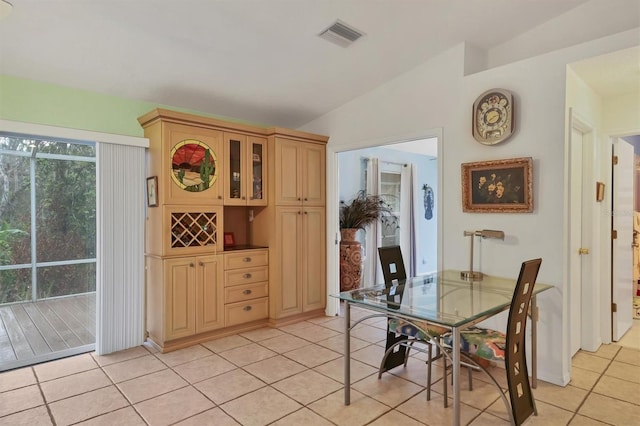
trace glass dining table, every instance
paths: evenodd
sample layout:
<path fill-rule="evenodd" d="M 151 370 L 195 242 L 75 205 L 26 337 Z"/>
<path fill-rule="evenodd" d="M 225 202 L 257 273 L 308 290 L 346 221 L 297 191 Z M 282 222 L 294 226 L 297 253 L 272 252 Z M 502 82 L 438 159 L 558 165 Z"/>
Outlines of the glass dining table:
<path fill-rule="evenodd" d="M 364 320 L 377 316 L 398 318 L 410 322 L 424 322 L 449 329 L 452 333 L 452 347 L 451 354 L 453 381 L 453 425 L 460 425 L 460 389 L 459 378 L 461 366 L 460 341 L 460 331 L 509 309 L 517 278 L 505 278 L 486 275 L 479 281 L 469 281 L 462 279 L 460 271 L 448 270 L 432 274 L 409 278 L 388 284 L 383 284 L 342 292 L 335 296 L 344 302 L 345 331 L 344 382 L 344 405 L 350 405 L 350 330 Z M 536 355 L 537 351 L 536 325 L 538 314 L 536 294 L 553 287 L 546 284 L 536 283 L 530 304 L 531 356 L 531 385 L 535 388 L 537 383 Z M 352 305 L 372 311 L 372 315 L 367 315 L 351 323 L 350 309 Z"/>

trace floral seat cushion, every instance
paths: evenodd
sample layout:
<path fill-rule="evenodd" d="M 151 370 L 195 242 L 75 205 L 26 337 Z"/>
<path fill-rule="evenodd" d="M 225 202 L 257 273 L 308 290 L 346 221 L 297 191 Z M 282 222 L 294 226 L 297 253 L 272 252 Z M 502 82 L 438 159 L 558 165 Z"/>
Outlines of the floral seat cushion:
<path fill-rule="evenodd" d="M 430 340 L 430 338 L 437 337 L 448 331 L 447 329 L 424 322 L 415 321 L 416 326 L 406 321 L 400 319 L 393 318 L 389 319 L 388 327 L 389 331 L 423 340 Z"/>
<path fill-rule="evenodd" d="M 506 335 L 498 331 L 477 327 L 471 327 L 460 332 L 461 340 L 461 350 L 487 360 L 505 361 Z M 451 346 L 453 338 L 452 333 L 448 333 L 442 336 L 443 340 L 446 345 Z"/>

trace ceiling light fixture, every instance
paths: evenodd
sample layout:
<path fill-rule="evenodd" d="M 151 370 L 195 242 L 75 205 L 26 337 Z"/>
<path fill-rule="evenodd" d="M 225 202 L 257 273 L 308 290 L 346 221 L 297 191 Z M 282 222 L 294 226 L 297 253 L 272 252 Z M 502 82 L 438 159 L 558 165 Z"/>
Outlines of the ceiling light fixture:
<path fill-rule="evenodd" d="M 0 0 L 0 20 L 1 20 L 7 17 L 11 12 L 13 7 L 11 3 L 10 3 L 5 0 Z"/>

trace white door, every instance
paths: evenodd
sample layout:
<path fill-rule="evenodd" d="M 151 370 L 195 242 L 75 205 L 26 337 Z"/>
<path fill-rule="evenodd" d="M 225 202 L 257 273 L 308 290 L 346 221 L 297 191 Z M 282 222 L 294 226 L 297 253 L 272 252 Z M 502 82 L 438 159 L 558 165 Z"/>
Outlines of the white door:
<path fill-rule="evenodd" d="M 583 201 L 582 193 L 583 187 L 583 133 L 576 128 L 572 128 L 572 132 L 570 148 L 571 181 L 570 194 L 570 245 L 571 249 L 570 260 L 569 310 L 570 320 L 570 348 L 572 357 L 581 347 L 582 283 L 582 255 L 580 251 L 582 247 L 582 223 Z"/>
<path fill-rule="evenodd" d="M 613 227 L 617 232 L 617 237 L 614 241 L 613 248 L 613 257 L 612 302 L 617 308 L 617 312 L 612 312 L 612 341 L 618 341 L 632 325 L 633 258 L 632 247 L 633 240 L 634 184 L 634 150 L 632 145 L 621 139 L 614 139 L 614 153 L 618 158 L 618 163 L 613 168 Z"/>

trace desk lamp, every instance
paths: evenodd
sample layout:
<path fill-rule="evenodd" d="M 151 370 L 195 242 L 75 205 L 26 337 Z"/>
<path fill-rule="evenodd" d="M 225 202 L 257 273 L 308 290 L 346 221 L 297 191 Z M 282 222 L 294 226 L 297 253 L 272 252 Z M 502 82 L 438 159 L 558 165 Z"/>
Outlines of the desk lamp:
<path fill-rule="evenodd" d="M 475 231 L 464 231 L 464 236 L 470 236 L 470 267 L 468 271 L 461 271 L 461 278 L 468 281 L 480 281 L 484 278 L 482 272 L 473 272 L 474 248 L 474 237 L 477 236 L 484 238 L 488 238 L 499 239 L 504 240 L 504 232 L 496 230 L 479 230 Z"/>

